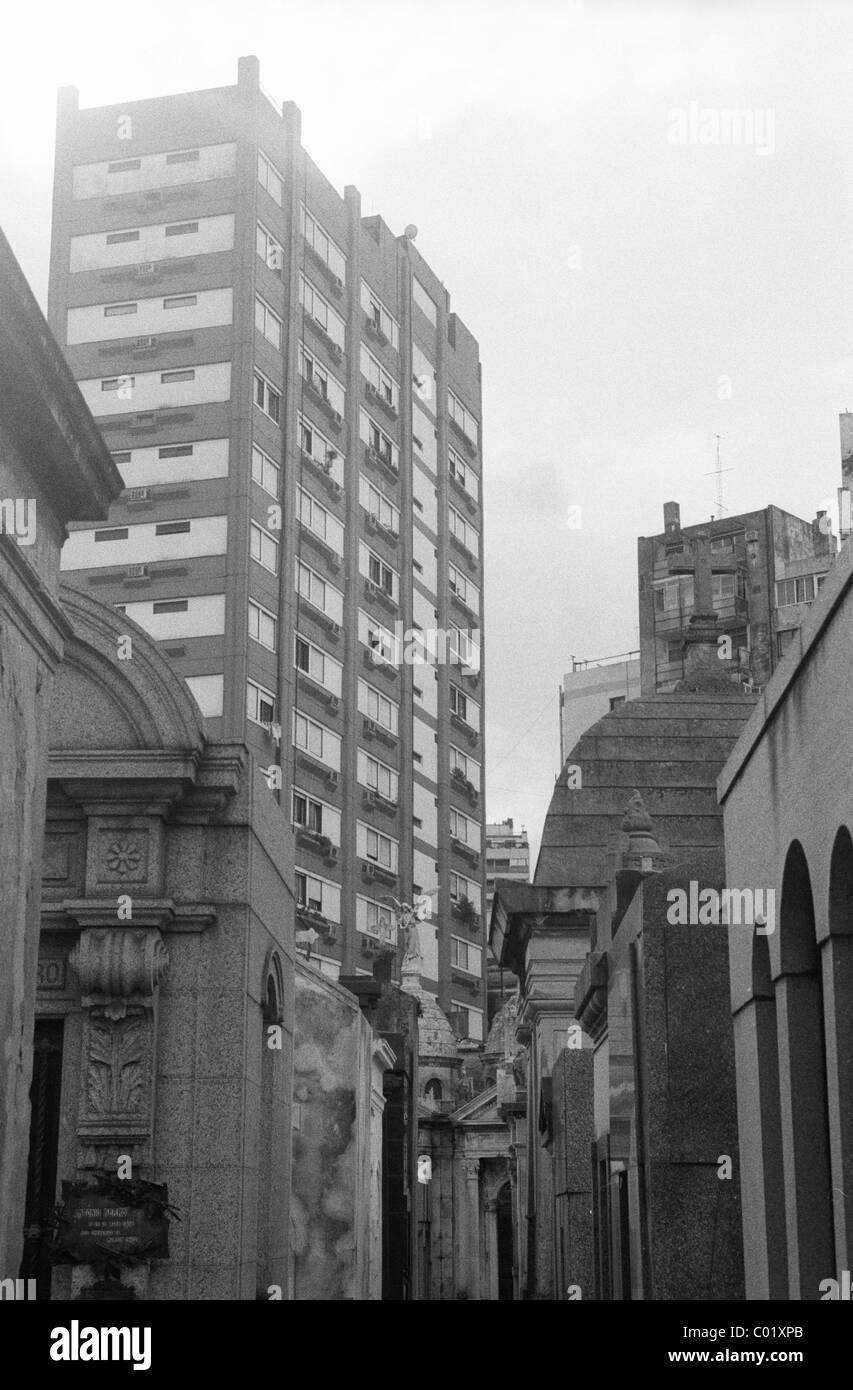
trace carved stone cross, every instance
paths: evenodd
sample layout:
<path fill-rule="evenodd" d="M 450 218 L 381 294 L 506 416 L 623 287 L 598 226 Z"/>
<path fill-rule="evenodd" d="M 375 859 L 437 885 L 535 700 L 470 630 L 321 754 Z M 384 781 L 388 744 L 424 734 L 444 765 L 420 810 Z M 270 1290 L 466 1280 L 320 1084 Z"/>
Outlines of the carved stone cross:
<path fill-rule="evenodd" d="M 694 578 L 694 592 L 693 617 L 715 620 L 716 614 L 713 602 L 712 579 L 712 562 L 709 533 L 701 530 L 689 543 L 691 551 L 690 557 L 670 556 L 668 568 L 672 574 L 692 574 Z M 738 569 L 739 563 L 735 555 L 715 554 L 713 560 L 713 572 L 732 572 Z"/>

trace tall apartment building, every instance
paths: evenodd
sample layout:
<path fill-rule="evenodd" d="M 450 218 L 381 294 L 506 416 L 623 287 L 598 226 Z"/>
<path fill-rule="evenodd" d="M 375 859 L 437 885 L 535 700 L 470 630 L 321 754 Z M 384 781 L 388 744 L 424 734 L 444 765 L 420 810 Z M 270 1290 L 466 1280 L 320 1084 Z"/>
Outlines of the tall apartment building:
<path fill-rule="evenodd" d="M 689 542 L 702 532 L 708 533 L 711 560 L 713 604 L 723 630 L 731 639 L 731 658 L 724 662 L 734 680 L 760 690 L 766 684 L 803 620 L 836 556 L 837 544 L 826 513 L 819 512 L 814 521 L 806 521 L 771 505 L 761 510 L 682 528 L 678 502 L 664 503 L 664 533 L 638 539 L 640 674 L 642 697 L 673 690 L 684 674 L 684 634 L 693 610 L 693 576 Z"/>
<path fill-rule="evenodd" d="M 392 901 L 429 893 L 433 917 L 420 928 L 424 986 L 473 1038 L 483 1035 L 483 902 L 484 893 L 481 425 L 481 375 L 477 342 L 450 306 L 448 293 L 413 244 L 416 228 L 396 237 L 378 216 L 364 217 L 355 187 L 340 197 L 301 146 L 299 110 L 290 102 L 277 109 L 260 88 L 257 59 L 242 58 L 236 86 L 81 110 L 75 88 L 59 94 L 49 318 L 127 485 L 107 524 L 74 528 L 62 554 L 66 576 L 152 633 L 186 679 L 214 733 L 248 741 L 275 795 L 292 802 L 300 928 L 318 933 L 313 958 L 328 975 L 369 973 L 380 942 L 395 935 Z"/>
<path fill-rule="evenodd" d="M 630 652 L 600 659 L 582 660 L 572 659 L 572 670 L 565 674 L 559 693 L 561 769 L 581 736 L 592 724 L 622 703 L 640 696 L 640 652 Z"/>

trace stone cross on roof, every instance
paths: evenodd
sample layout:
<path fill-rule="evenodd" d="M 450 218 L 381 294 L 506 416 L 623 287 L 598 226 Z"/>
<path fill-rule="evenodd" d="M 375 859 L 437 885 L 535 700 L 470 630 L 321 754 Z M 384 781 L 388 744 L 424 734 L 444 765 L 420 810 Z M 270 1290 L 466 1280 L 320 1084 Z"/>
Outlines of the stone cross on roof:
<path fill-rule="evenodd" d="M 691 553 L 689 557 L 672 556 L 669 560 L 669 571 L 674 574 L 692 574 L 694 578 L 694 592 L 693 615 L 715 620 L 716 615 L 713 604 L 710 541 L 708 533 L 702 530 L 689 543 Z"/>

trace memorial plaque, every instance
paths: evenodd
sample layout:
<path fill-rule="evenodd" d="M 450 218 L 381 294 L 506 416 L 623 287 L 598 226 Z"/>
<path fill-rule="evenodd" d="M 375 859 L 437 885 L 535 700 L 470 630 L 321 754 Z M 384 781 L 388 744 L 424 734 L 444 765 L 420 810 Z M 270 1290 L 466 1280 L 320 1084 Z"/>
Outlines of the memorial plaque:
<path fill-rule="evenodd" d="M 80 1184 L 64 1182 L 57 1243 L 62 1253 L 74 1261 L 95 1262 L 109 1257 L 168 1258 L 168 1220 L 163 1209 L 167 1203 L 167 1190 L 165 1186 L 150 1185 L 152 1192 L 157 1194 L 158 1201 L 135 1201 L 124 1199 L 119 1191 L 80 1190 Z"/>

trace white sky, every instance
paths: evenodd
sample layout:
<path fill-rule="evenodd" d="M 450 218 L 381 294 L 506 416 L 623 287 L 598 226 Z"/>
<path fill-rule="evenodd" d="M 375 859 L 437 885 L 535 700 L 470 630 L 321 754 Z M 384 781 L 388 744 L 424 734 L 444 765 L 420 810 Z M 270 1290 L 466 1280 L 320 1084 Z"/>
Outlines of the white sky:
<path fill-rule="evenodd" d="M 380 212 L 395 232 L 415 221 L 420 249 L 450 289 L 454 306 L 480 341 L 484 375 L 488 820 L 512 816 L 528 828 L 535 853 L 559 761 L 557 688 L 571 657 L 596 657 L 636 646 L 636 536 L 662 530 L 662 502 L 679 499 L 685 525 L 714 512 L 714 434 L 722 433 L 726 507 L 731 514 L 769 502 L 810 517 L 840 482 L 837 413 L 853 403 L 851 296 L 853 221 L 853 3 L 741 0 L 733 4 L 549 0 L 313 0 L 297 3 L 150 0 L 139 6 L 83 0 L 25 5 L 6 10 L 0 73 L 0 220 L 43 306 L 46 298 L 56 88 L 76 84 L 83 107 L 235 82 L 238 55 L 258 54 L 264 88 L 301 106 L 304 144 L 335 186 L 357 185 L 365 214 Z M 774 111 L 774 149 L 668 142 L 669 111 L 703 108 Z M 568 526 L 569 505 L 582 507 L 582 528 Z M 720 377 L 731 378 L 731 399 L 718 399 Z"/>

